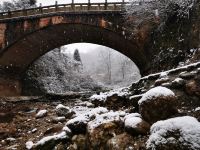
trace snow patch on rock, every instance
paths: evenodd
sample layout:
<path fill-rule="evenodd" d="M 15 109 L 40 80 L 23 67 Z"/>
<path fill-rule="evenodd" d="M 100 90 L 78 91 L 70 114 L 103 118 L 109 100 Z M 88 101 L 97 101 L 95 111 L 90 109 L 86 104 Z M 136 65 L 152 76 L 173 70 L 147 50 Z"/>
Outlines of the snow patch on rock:
<path fill-rule="evenodd" d="M 137 113 L 132 113 L 127 115 L 124 117 L 124 121 L 125 120 L 129 118 L 136 117 L 142 118 L 141 114 Z"/>
<path fill-rule="evenodd" d="M 72 119 L 69 120 L 66 125 L 73 124 L 78 122 L 82 122 L 86 124 L 87 123 L 89 122 L 91 117 L 93 116 L 97 116 L 96 115 L 108 112 L 107 108 L 102 107 L 98 107 L 93 109 L 92 109 L 87 112 L 86 112 L 82 114 L 76 114 L 76 117 Z"/>
<path fill-rule="evenodd" d="M 115 89 L 108 92 L 101 93 L 98 95 L 96 94 L 90 97 L 90 100 L 95 101 L 93 100 L 106 101 L 107 97 L 113 96 L 113 95 L 117 94 L 117 95 L 122 97 L 123 96 L 127 96 L 131 94 L 129 90 L 129 88 L 118 88 L 120 89 Z"/>
<path fill-rule="evenodd" d="M 35 144 L 33 145 L 37 147 L 38 146 L 42 146 L 48 142 L 52 140 L 54 140 L 54 141 L 66 139 L 68 137 L 66 133 L 66 131 L 65 133 L 64 131 L 60 133 L 55 135 L 49 136 L 43 138 Z"/>
<path fill-rule="evenodd" d="M 122 120 L 120 118 L 120 114 L 119 112 L 115 112 L 111 111 L 109 112 L 104 114 L 98 115 L 96 115 L 96 118 L 88 123 L 88 131 L 94 131 L 92 130 L 99 126 L 103 124 L 108 123 L 114 121 L 118 121 Z"/>
<path fill-rule="evenodd" d="M 27 149 L 29 150 L 32 149 L 33 145 L 34 147 L 34 143 L 31 141 L 27 141 L 29 142 L 25 142 L 27 143 L 25 144 Z"/>
<path fill-rule="evenodd" d="M 45 116 L 46 116 L 48 111 L 46 110 L 41 110 L 36 114 L 36 118 L 41 118 Z"/>
<path fill-rule="evenodd" d="M 151 100 L 153 98 L 154 98 L 162 96 L 175 96 L 174 92 L 173 92 L 169 89 L 161 86 L 157 86 L 159 87 L 156 87 L 150 90 L 144 94 L 143 95 L 141 99 L 139 100 L 138 104 L 140 104 L 144 102 L 144 101 Z"/>
<path fill-rule="evenodd" d="M 197 107 L 197 109 L 196 107 L 194 111 L 197 112 L 195 111 L 200 111 L 200 107 Z"/>
<path fill-rule="evenodd" d="M 128 117 L 130 118 L 126 118 L 124 124 L 125 122 L 125 127 L 136 128 L 137 128 L 137 125 L 143 121 L 140 117 Z"/>
<path fill-rule="evenodd" d="M 200 149 L 200 122 L 198 122 L 196 118 L 188 116 L 183 116 L 185 117 L 179 117 L 166 120 L 162 121 L 159 121 L 152 125 L 151 130 L 151 134 L 147 142 L 147 149 L 155 149 L 157 145 L 161 145 L 166 143 L 168 142 L 172 142 L 175 140 L 177 140 L 182 143 L 185 144 L 189 145 L 192 150 Z M 175 139 L 171 136 L 166 137 L 168 133 L 171 133 L 176 131 L 178 131 L 180 135 L 180 137 Z"/>

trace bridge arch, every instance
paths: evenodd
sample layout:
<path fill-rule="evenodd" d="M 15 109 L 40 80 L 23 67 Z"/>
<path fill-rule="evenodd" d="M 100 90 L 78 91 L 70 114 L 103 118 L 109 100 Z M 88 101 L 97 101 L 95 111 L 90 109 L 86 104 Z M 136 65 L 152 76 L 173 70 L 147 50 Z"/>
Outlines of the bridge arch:
<path fill-rule="evenodd" d="M 0 53 L 0 64 L 2 69 L 12 74 L 17 74 L 21 76 L 28 66 L 41 56 L 53 49 L 65 45 L 75 43 L 80 43 L 82 42 L 87 43 L 91 43 L 105 46 L 116 50 L 130 58 L 137 65 L 141 72 L 141 74 L 146 71 L 147 67 L 146 56 L 140 49 L 137 43 L 128 39 L 128 34 L 125 29 L 112 23 L 107 21 L 101 17 L 94 18 L 94 15 L 92 18 L 80 16 L 79 15 L 74 18 L 67 16 L 56 16 L 41 18 L 34 20 L 38 23 L 34 28 L 30 19 L 29 21 L 25 20 L 22 23 L 20 20 L 20 30 L 24 31 L 21 37 L 17 38 L 10 38 L 12 42 Z M 16 32 L 18 32 L 14 30 L 19 27 L 17 22 L 15 27 L 9 30 Z M 26 32 L 30 30 L 32 32 Z"/>

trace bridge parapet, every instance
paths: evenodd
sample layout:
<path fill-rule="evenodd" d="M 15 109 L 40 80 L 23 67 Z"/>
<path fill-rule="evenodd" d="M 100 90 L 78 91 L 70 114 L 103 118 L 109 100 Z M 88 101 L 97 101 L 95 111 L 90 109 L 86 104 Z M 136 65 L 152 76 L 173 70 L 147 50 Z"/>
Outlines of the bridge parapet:
<path fill-rule="evenodd" d="M 123 1 L 124 2 L 117 2 L 93 3 L 77 3 L 59 4 L 58 6 L 57 1 L 55 5 L 45 6 L 42 7 L 42 6 L 34 8 L 24 9 L 11 11 L 5 12 L 1 12 L 0 14 L 0 18 L 1 20 L 6 19 L 18 17 L 38 15 L 53 13 L 60 12 L 78 12 L 97 11 L 121 11 L 123 10 L 125 5 L 128 5 L 128 3 Z"/>
<path fill-rule="evenodd" d="M 0 15 L 0 20 L 8 19 L 13 18 L 19 17 L 30 16 L 40 15 L 53 13 L 60 12 L 82 12 L 101 11 L 124 11 L 125 7 L 125 6 L 132 5 L 141 5 L 145 3 L 150 3 L 155 0 L 149 1 L 139 0 L 134 2 L 134 3 L 125 2 L 125 0 L 122 0 L 122 2 L 107 2 L 107 0 L 105 0 L 105 3 L 90 3 L 90 0 L 88 0 L 88 3 L 74 3 L 74 0 L 72 0 L 72 3 L 63 4 L 59 4 L 58 6 L 57 0 L 55 4 L 56 5 L 44 6 L 40 5 L 39 7 L 33 8 L 24 9 L 14 10 L 6 12 L 1 12 Z"/>

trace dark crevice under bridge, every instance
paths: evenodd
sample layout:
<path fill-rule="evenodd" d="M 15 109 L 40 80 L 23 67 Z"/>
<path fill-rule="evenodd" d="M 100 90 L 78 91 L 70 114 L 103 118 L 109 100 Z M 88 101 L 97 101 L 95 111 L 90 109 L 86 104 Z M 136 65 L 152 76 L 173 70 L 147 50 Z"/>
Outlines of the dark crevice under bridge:
<path fill-rule="evenodd" d="M 84 42 L 85 43 L 94 43 L 112 48 L 122 53 L 134 61 L 140 70 L 143 76 L 149 68 L 148 64 L 152 59 L 153 53 L 145 50 L 145 42 L 144 30 L 139 31 L 137 35 L 133 37 L 134 30 L 131 31 L 125 28 L 124 7 L 129 4 L 124 2 L 102 3 L 82 3 L 74 4 L 76 3 L 47 6 L 6 12 L 0 13 L 0 95 L 9 96 L 20 95 L 22 90 L 21 81 L 24 73 L 31 64 L 41 56 L 53 49 L 67 44 Z"/>

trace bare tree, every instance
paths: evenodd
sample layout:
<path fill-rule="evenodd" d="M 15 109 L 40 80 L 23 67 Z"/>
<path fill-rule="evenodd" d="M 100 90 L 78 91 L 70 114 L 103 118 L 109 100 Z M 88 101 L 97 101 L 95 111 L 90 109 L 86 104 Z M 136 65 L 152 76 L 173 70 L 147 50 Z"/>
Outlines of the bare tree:
<path fill-rule="evenodd" d="M 107 74 L 108 84 L 111 84 L 112 82 L 112 65 L 111 61 L 112 53 L 110 49 L 107 49 L 106 52 L 103 48 L 103 50 L 101 50 L 99 54 L 101 58 L 104 65 L 105 65 Z"/>
<path fill-rule="evenodd" d="M 119 63 L 120 67 L 119 65 L 122 77 L 123 81 L 125 79 L 126 71 L 127 66 L 128 68 L 127 63 L 128 65 L 128 59 L 126 57 L 120 56 L 119 59 L 120 59 Z"/>

